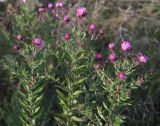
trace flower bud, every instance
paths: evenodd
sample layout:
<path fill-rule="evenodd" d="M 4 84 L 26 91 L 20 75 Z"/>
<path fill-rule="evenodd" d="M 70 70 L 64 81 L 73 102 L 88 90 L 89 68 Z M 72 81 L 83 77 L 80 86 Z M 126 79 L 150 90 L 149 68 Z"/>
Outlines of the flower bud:
<path fill-rule="evenodd" d="M 76 16 L 80 18 L 81 18 L 85 16 L 86 16 L 87 12 L 86 8 L 82 7 L 79 7 L 76 11 Z"/>
<path fill-rule="evenodd" d="M 95 24 L 91 24 L 89 27 L 89 31 L 93 31 L 91 32 L 96 31 L 96 25 Z"/>
<path fill-rule="evenodd" d="M 44 13 L 45 12 L 45 8 L 44 7 L 40 7 L 39 9 L 38 7 L 38 12 L 40 13 Z"/>
<path fill-rule="evenodd" d="M 104 33 L 101 29 L 98 34 L 101 36 L 105 35 L 104 34 Z"/>
<path fill-rule="evenodd" d="M 40 46 L 38 47 L 44 48 L 45 47 L 45 43 L 39 38 L 35 38 L 33 42 L 33 45 Z"/>
<path fill-rule="evenodd" d="M 115 48 L 115 43 L 109 43 L 108 47 L 112 52 Z"/>
<path fill-rule="evenodd" d="M 115 62 L 117 59 L 117 57 L 115 53 L 113 52 L 109 55 L 109 59 L 111 62 Z"/>
<path fill-rule="evenodd" d="M 15 51 L 18 51 L 20 48 L 21 47 L 15 44 L 11 46 L 13 47 L 11 48 Z"/>
<path fill-rule="evenodd" d="M 121 43 L 121 47 L 122 51 L 126 52 L 131 51 L 132 47 L 131 48 L 131 43 L 128 41 L 124 41 Z"/>
<path fill-rule="evenodd" d="M 102 54 L 101 53 L 97 53 L 95 57 L 95 58 L 97 61 L 102 60 Z"/>
<path fill-rule="evenodd" d="M 69 40 L 71 38 L 71 34 L 70 33 L 66 33 L 64 37 L 66 39 L 64 40 Z"/>
<path fill-rule="evenodd" d="M 53 4 L 52 3 L 48 3 L 48 9 L 52 9 L 53 8 Z"/>
<path fill-rule="evenodd" d="M 64 21 L 65 23 L 69 23 L 70 21 L 70 17 L 68 16 L 64 16 Z"/>
<path fill-rule="evenodd" d="M 126 77 L 125 73 L 122 72 L 118 74 L 118 78 L 122 80 L 126 79 Z"/>
<path fill-rule="evenodd" d="M 16 39 L 21 42 L 23 41 L 23 39 L 22 34 L 21 36 L 20 34 L 16 36 Z"/>

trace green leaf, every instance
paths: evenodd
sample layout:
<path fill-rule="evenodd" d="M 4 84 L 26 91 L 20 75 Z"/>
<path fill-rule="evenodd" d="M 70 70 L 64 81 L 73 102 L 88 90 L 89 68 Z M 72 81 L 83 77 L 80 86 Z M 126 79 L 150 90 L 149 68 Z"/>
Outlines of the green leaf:
<path fill-rule="evenodd" d="M 75 82 L 73 85 L 74 86 L 80 85 L 82 83 L 88 78 L 86 77 L 84 78 L 83 78 Z"/>
<path fill-rule="evenodd" d="M 84 92 L 82 90 L 79 90 L 75 91 L 72 95 L 74 96 L 72 97 L 77 97 L 82 93 Z"/>
<path fill-rule="evenodd" d="M 58 97 L 64 101 L 66 102 L 67 98 L 61 91 L 57 90 L 56 90 L 58 94 Z"/>
<path fill-rule="evenodd" d="M 106 110 L 108 110 L 109 109 L 105 103 L 103 101 L 103 105 Z"/>
<path fill-rule="evenodd" d="M 106 120 L 102 112 L 102 108 L 98 107 L 97 108 L 98 114 L 105 122 Z"/>
<path fill-rule="evenodd" d="M 73 116 L 70 118 L 74 121 L 79 122 L 83 122 L 84 120 L 78 117 L 74 116 Z"/>
<path fill-rule="evenodd" d="M 67 124 L 63 121 L 64 120 L 59 117 L 56 117 L 55 115 L 54 119 L 59 123 L 62 125 L 63 125 Z"/>
<path fill-rule="evenodd" d="M 73 105 L 71 108 L 72 111 L 80 109 L 83 109 L 85 105 L 86 104 L 75 104 L 77 105 Z"/>

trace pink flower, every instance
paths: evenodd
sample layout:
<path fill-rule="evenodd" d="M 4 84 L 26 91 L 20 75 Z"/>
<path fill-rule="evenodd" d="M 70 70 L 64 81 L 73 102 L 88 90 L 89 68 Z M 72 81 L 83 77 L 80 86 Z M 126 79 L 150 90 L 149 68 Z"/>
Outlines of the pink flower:
<path fill-rule="evenodd" d="M 149 59 L 148 58 L 147 56 L 141 53 L 138 53 L 137 58 L 140 63 L 147 63 Z"/>
<path fill-rule="evenodd" d="M 38 12 L 40 13 L 44 13 L 45 12 L 45 8 L 44 7 L 40 7 L 39 9 L 38 7 Z"/>
<path fill-rule="evenodd" d="M 40 46 L 38 47 L 44 48 L 45 47 L 45 43 L 39 38 L 35 38 L 33 42 L 33 45 Z"/>
<path fill-rule="evenodd" d="M 81 18 L 85 16 L 86 16 L 87 12 L 86 8 L 82 7 L 79 7 L 76 11 L 76 16 L 80 18 Z"/>
<path fill-rule="evenodd" d="M 108 46 L 111 51 L 113 51 L 115 48 L 115 43 L 112 42 L 111 44 L 110 42 Z"/>
<path fill-rule="evenodd" d="M 69 23 L 70 21 L 70 17 L 68 16 L 64 16 L 64 21 L 65 23 Z"/>
<path fill-rule="evenodd" d="M 127 52 L 131 50 L 132 48 L 131 43 L 128 41 L 124 41 L 121 43 L 121 47 L 122 51 Z"/>
<path fill-rule="evenodd" d="M 92 31 L 96 31 L 96 25 L 95 24 L 91 24 L 89 27 L 89 30 Z"/>
<path fill-rule="evenodd" d="M 52 3 L 48 3 L 48 8 L 51 9 L 53 8 L 53 4 Z"/>
<path fill-rule="evenodd" d="M 111 62 L 115 62 L 117 59 L 117 57 L 115 53 L 113 52 L 109 55 L 109 59 Z"/>
<path fill-rule="evenodd" d="M 102 60 L 102 54 L 101 53 L 97 53 L 95 57 L 96 60 Z"/>
<path fill-rule="evenodd" d="M 103 36 L 104 34 L 102 30 L 100 30 L 99 33 L 100 36 Z"/>
<path fill-rule="evenodd" d="M 16 36 L 16 39 L 21 42 L 23 41 L 23 39 L 22 34 L 21 36 L 20 34 Z"/>
<path fill-rule="evenodd" d="M 59 18 L 59 14 L 57 13 L 56 12 L 55 17 L 58 19 Z"/>
<path fill-rule="evenodd" d="M 122 80 L 126 79 L 126 77 L 125 73 L 122 72 L 118 74 L 118 78 Z"/>
<path fill-rule="evenodd" d="M 69 40 L 71 38 L 71 34 L 70 33 L 66 33 L 64 37 L 66 39 L 64 40 Z"/>
<path fill-rule="evenodd" d="M 18 51 L 20 48 L 21 47 L 15 44 L 11 46 L 13 47 L 11 48 L 15 51 Z"/>

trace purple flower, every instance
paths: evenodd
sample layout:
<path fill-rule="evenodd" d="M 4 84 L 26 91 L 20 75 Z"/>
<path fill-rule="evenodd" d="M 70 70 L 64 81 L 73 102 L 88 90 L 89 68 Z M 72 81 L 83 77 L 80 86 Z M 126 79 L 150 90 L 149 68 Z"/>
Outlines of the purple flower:
<path fill-rule="evenodd" d="M 118 78 L 122 80 L 126 79 L 126 77 L 125 73 L 122 72 L 118 74 Z"/>
<path fill-rule="evenodd" d="M 45 47 L 45 43 L 39 38 L 35 38 L 33 42 L 33 45 L 40 46 L 38 47 L 44 48 Z"/>
<path fill-rule="evenodd" d="M 59 2 L 60 9 L 61 8 L 64 6 L 64 2 Z"/>
<path fill-rule="evenodd" d="M 68 16 L 64 16 L 64 21 L 65 23 L 69 23 L 70 21 L 70 17 Z"/>
<path fill-rule="evenodd" d="M 57 2 L 56 5 L 57 8 L 62 8 L 64 5 L 64 3 L 62 2 Z"/>
<path fill-rule="evenodd" d="M 131 43 L 128 41 L 123 41 L 121 44 L 121 49 L 125 52 L 127 52 L 131 50 L 132 48 Z"/>
<path fill-rule="evenodd" d="M 101 53 L 97 53 L 95 57 L 96 60 L 102 60 L 102 54 Z"/>
<path fill-rule="evenodd" d="M 15 51 L 18 51 L 20 48 L 21 47 L 15 44 L 11 46 L 13 47 L 11 48 Z"/>
<path fill-rule="evenodd" d="M 113 52 L 109 55 L 109 59 L 111 62 L 115 62 L 117 59 L 117 57 L 115 53 Z"/>
<path fill-rule="evenodd" d="M 147 56 L 141 53 L 138 53 L 137 58 L 140 63 L 147 63 L 149 59 L 148 58 Z"/>
<path fill-rule="evenodd" d="M 86 16 L 87 12 L 86 8 L 82 7 L 79 7 L 76 11 L 76 16 L 80 18 L 81 18 L 85 16 Z"/>
<path fill-rule="evenodd" d="M 66 39 L 64 40 L 69 40 L 71 38 L 71 34 L 70 33 L 66 33 L 64 37 Z"/>
<path fill-rule="evenodd" d="M 23 41 L 23 39 L 22 34 L 21 36 L 20 34 L 16 36 L 16 39 L 21 42 Z"/>
<path fill-rule="evenodd" d="M 52 3 L 48 3 L 48 8 L 51 9 L 53 8 L 53 4 Z"/>
<path fill-rule="evenodd" d="M 92 31 L 96 31 L 96 25 L 95 24 L 91 24 L 89 27 L 89 30 Z"/>
<path fill-rule="evenodd" d="M 109 43 L 108 47 L 112 52 L 115 48 L 115 43 L 111 42 L 113 43 Z"/>

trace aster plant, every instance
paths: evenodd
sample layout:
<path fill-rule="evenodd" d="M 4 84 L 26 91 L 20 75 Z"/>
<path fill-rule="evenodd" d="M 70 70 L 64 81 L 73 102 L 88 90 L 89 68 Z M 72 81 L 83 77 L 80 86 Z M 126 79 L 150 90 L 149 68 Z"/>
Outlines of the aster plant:
<path fill-rule="evenodd" d="M 6 63 L 4 66 L 17 81 L 17 82 L 13 97 L 13 103 L 18 106 L 14 111 L 17 115 L 10 125 L 21 126 L 43 126 L 47 125 L 70 126 L 118 126 L 122 124 L 125 118 L 123 111 L 123 107 L 129 104 L 130 94 L 131 90 L 137 87 L 137 79 L 131 77 L 136 71 L 137 65 L 147 63 L 148 59 L 146 55 L 139 53 L 135 56 L 131 57 L 132 49 L 134 49 L 131 42 L 126 40 L 118 44 L 114 42 L 107 42 L 103 39 L 105 35 L 103 31 L 98 29 L 98 27 L 94 24 L 87 26 L 84 19 L 87 15 L 87 9 L 84 7 L 78 7 L 75 11 L 75 24 L 71 29 L 67 30 L 63 29 L 62 24 L 67 25 L 74 24 L 72 18 L 68 13 L 64 12 L 65 8 L 65 3 L 61 2 L 56 2 L 55 5 L 49 2 L 46 7 L 39 7 L 36 12 L 28 10 L 26 6 L 21 10 L 25 12 L 26 17 L 22 15 L 16 15 L 15 21 L 19 22 L 15 25 L 19 34 L 15 35 L 16 42 L 13 43 L 12 49 L 13 53 L 6 57 Z M 56 108 L 52 103 L 48 102 L 49 97 L 45 97 L 46 92 L 48 91 L 47 86 L 53 82 L 53 86 L 51 96 L 54 94 L 54 101 L 56 104 Z M 20 25 L 23 21 L 22 17 L 31 19 L 34 23 L 33 28 L 35 28 L 30 34 L 29 32 L 28 25 Z M 100 39 L 107 45 L 103 49 L 95 50 L 94 41 Z M 56 22 L 54 27 L 57 31 L 53 32 L 48 24 L 51 20 Z M 45 29 L 47 33 L 43 34 L 44 26 L 42 31 L 38 31 L 43 27 L 41 25 L 35 26 L 36 23 L 45 24 Z M 37 20 L 37 16 L 44 17 Z M 13 112 L 15 106 L 11 106 Z M 55 37 L 51 37 L 52 34 Z"/>

